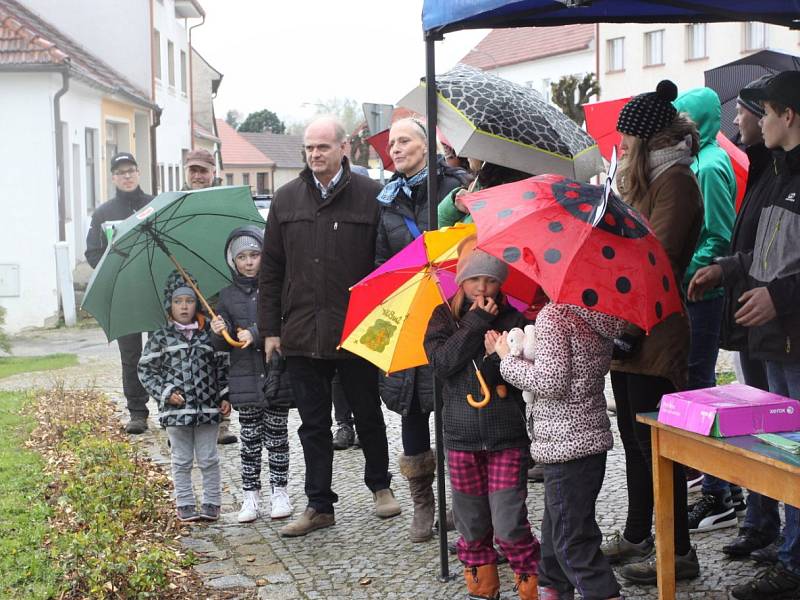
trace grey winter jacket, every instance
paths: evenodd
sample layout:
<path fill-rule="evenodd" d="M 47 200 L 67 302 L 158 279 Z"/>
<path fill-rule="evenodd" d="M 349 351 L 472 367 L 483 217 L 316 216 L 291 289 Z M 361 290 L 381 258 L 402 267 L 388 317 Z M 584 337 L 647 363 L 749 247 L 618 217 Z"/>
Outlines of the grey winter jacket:
<path fill-rule="evenodd" d="M 524 404 L 520 390 L 506 384 L 507 397 L 501 398 L 496 387 L 505 384 L 499 372 L 500 360 L 496 353 L 485 356 L 484 334 L 491 329 L 501 332 L 517 327 L 524 327 L 527 322 L 523 315 L 506 302 L 502 302 L 497 317 L 482 310 L 465 310 L 457 326 L 447 303 L 439 305 L 434 311 L 429 322 L 424 343 L 426 354 L 442 388 L 444 437 L 447 450 L 470 451 L 497 451 L 510 448 L 528 448 L 529 442 L 525 425 Z M 472 363 L 474 359 L 492 393 L 491 401 L 479 410 L 468 405 L 466 397 L 470 393 L 477 400 L 483 397 Z"/>
<path fill-rule="evenodd" d="M 538 314 L 535 326 L 537 343 L 534 362 L 508 355 L 500 363 L 501 376 L 513 386 L 535 393 L 534 402 L 527 407 L 528 427 L 532 442 L 531 453 L 537 463 L 560 463 L 608 451 L 613 447 L 613 441 L 604 393 L 605 374 L 609 371 L 614 339 L 622 333 L 626 323 L 615 317 L 573 305 L 549 303 Z"/>
<path fill-rule="evenodd" d="M 723 282 L 726 287 L 731 287 L 744 280 L 749 288 L 766 287 L 777 312 L 777 317 L 764 325 L 748 328 L 748 347 L 751 356 L 756 359 L 800 363 L 800 243 L 800 145 L 788 152 L 774 154 L 774 172 L 778 173 L 770 194 L 770 198 L 762 210 L 757 230 L 755 246 L 752 252 L 742 252 L 717 260 L 723 270 Z"/>

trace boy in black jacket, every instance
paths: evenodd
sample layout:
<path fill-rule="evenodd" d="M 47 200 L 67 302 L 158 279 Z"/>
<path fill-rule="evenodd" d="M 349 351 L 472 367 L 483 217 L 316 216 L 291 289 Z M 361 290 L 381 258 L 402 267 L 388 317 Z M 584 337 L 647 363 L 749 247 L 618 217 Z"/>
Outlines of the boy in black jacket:
<path fill-rule="evenodd" d="M 293 511 L 287 491 L 289 459 L 287 420 L 292 398 L 287 374 L 279 374 L 282 358 L 275 354 L 268 370 L 264 360 L 262 339 L 257 329 L 258 283 L 263 235 L 257 227 L 240 227 L 231 232 L 225 247 L 226 260 L 231 270 L 233 283 L 219 292 L 218 315 L 211 323 L 214 348 L 228 350 L 231 360 L 229 390 L 231 405 L 238 411 L 241 430 L 241 457 L 243 500 L 238 517 L 238 522 L 252 522 L 258 517 L 261 483 L 262 446 L 268 448 L 271 489 L 271 519 L 287 518 Z M 235 334 L 244 345 L 240 348 L 230 346 L 221 336 L 225 329 Z"/>

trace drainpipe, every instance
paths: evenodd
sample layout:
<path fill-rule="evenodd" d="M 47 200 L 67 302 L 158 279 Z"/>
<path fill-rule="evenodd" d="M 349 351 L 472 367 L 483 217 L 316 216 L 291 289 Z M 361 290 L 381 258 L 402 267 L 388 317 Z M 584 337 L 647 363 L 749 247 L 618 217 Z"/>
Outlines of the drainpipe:
<path fill-rule="evenodd" d="M 600 84 L 600 25 L 601 24 L 597 23 L 595 29 L 595 35 L 596 73 L 596 78 L 600 92 L 598 95 L 598 102 L 602 97 L 602 87 Z"/>
<path fill-rule="evenodd" d="M 156 129 L 160 124 L 160 119 L 162 112 L 162 108 L 156 105 L 153 111 L 154 118 L 153 123 L 150 127 L 150 141 L 151 163 L 151 195 L 158 195 L 158 185 L 159 181 L 158 176 L 157 154 L 156 133 Z"/>
<path fill-rule="evenodd" d="M 66 241 L 66 202 L 64 184 L 64 144 L 61 121 L 60 99 L 69 90 L 69 68 L 67 59 L 61 72 L 62 78 L 62 86 L 54 96 L 53 104 L 55 131 L 55 141 L 57 176 L 58 214 L 59 236 L 59 241 Z"/>
<path fill-rule="evenodd" d="M 189 58 L 187 75 L 189 79 L 188 89 L 190 108 L 190 144 L 192 151 L 195 147 L 193 131 L 194 123 L 193 113 L 194 115 L 193 96 L 193 63 L 192 40 L 192 33 L 194 28 L 201 26 L 205 23 L 206 15 L 203 14 L 201 22 L 189 28 L 188 44 Z"/>

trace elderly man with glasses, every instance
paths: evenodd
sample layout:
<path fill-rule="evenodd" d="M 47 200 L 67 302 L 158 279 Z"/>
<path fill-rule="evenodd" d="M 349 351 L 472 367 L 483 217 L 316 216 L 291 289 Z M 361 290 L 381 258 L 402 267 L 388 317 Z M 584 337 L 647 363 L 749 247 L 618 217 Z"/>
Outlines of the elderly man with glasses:
<path fill-rule="evenodd" d="M 87 235 L 85 256 L 88 262 L 93 268 L 97 266 L 108 244 L 107 230 L 116 222 L 124 220 L 146 205 L 153 197 L 143 192 L 139 186 L 139 172 L 137 163 L 133 155 L 127 152 L 119 152 L 110 159 L 110 167 L 116 195 L 96 209 L 93 214 L 89 231 Z M 131 434 L 140 434 L 147 430 L 147 418 L 149 414 L 147 406 L 148 396 L 138 379 L 137 367 L 142 348 L 142 334 L 138 333 L 120 337 L 117 341 L 120 351 L 123 379 L 123 389 L 130 418 L 125 430 Z"/>

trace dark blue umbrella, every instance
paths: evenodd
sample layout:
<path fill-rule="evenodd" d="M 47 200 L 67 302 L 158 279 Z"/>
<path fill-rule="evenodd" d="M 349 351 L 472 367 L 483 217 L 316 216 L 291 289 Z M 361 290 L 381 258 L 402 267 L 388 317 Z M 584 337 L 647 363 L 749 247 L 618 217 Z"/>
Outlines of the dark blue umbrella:
<path fill-rule="evenodd" d="M 770 50 L 763 50 L 718 67 L 705 71 L 705 85 L 718 93 L 722 107 L 722 118 L 721 129 L 724 135 L 735 142 L 738 137 L 738 129 L 733 123 L 736 113 L 736 100 L 741 89 L 751 82 L 762 76 L 788 70 L 800 70 L 800 57 Z"/>

